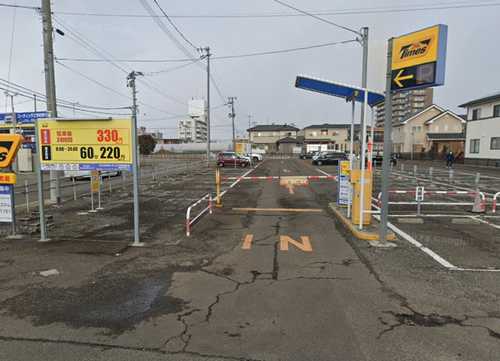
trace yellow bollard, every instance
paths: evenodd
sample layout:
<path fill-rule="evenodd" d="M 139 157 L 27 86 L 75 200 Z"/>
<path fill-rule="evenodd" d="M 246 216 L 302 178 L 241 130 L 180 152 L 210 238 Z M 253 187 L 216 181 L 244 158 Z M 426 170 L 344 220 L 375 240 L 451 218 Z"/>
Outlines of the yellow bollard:
<path fill-rule="evenodd" d="M 221 194 L 221 182 L 220 169 L 218 168 L 216 168 L 216 205 L 214 205 L 218 208 L 221 208 L 222 206 L 220 192 Z"/>

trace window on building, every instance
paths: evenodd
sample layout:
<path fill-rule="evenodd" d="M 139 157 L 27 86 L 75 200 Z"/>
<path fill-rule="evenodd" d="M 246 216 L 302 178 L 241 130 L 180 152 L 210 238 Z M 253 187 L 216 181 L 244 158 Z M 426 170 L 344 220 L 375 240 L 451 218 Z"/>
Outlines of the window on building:
<path fill-rule="evenodd" d="M 327 136 L 328 134 L 328 129 L 322 129 L 321 132 L 322 137 L 323 136 Z"/>
<path fill-rule="evenodd" d="M 498 105 L 494 105 L 493 110 L 493 117 L 500 117 L 500 104 L 496 104 Z"/>
<path fill-rule="evenodd" d="M 492 137 L 490 143 L 490 149 L 493 150 L 500 150 L 500 137 Z"/>
<path fill-rule="evenodd" d="M 471 139 L 470 142 L 470 153 L 479 153 L 480 149 L 480 139 Z"/>
<path fill-rule="evenodd" d="M 479 108 L 475 109 L 473 109 L 472 114 L 472 120 L 478 120 L 481 116 L 481 109 Z"/>

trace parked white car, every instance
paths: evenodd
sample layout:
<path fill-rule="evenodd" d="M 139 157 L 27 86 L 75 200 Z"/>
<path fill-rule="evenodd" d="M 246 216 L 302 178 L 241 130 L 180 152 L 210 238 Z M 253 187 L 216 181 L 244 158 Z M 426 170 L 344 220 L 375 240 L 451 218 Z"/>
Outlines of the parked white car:
<path fill-rule="evenodd" d="M 262 154 L 256 153 L 250 153 L 252 154 L 247 154 L 248 158 L 249 157 L 254 161 L 262 161 L 263 159 L 263 158 Z"/>

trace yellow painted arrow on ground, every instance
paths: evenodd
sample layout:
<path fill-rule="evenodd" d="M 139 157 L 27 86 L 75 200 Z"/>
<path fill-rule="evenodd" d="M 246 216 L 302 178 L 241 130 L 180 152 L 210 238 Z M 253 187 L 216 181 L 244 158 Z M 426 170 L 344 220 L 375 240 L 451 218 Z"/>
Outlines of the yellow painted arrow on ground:
<path fill-rule="evenodd" d="M 403 73 L 405 69 L 401 69 L 400 71 L 394 79 L 394 81 L 400 88 L 404 87 L 403 83 L 400 82 L 402 81 L 411 79 L 415 76 L 413 74 L 402 76 Z"/>

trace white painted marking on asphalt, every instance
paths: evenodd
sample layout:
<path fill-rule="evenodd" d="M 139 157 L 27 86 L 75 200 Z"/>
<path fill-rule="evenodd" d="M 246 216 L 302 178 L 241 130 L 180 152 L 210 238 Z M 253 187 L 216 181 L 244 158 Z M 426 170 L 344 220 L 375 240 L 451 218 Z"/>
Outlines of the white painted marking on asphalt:
<path fill-rule="evenodd" d="M 324 175 L 328 176 L 332 176 L 332 175 L 318 168 L 315 168 L 316 170 Z"/>
<path fill-rule="evenodd" d="M 499 229 L 500 229 L 500 226 L 489 222 L 476 216 L 468 216 L 472 219 L 474 219 L 484 224 L 486 224 L 494 228 Z"/>
<path fill-rule="evenodd" d="M 455 266 L 433 251 L 427 247 L 423 245 L 411 236 L 397 227 L 392 224 L 393 223 L 388 222 L 388 227 L 403 238 L 413 245 L 421 250 L 432 258 L 437 262 L 446 268 L 451 271 L 457 271 L 480 272 L 500 272 L 500 269 L 488 268 L 480 268 L 476 269 L 472 268 L 463 268 Z M 372 208 L 373 207 L 379 210 L 381 209 L 377 206 L 372 204 Z M 375 216 L 373 217 L 380 221 L 380 216 Z M 474 218 L 474 216 L 470 216 L 468 217 Z"/>

